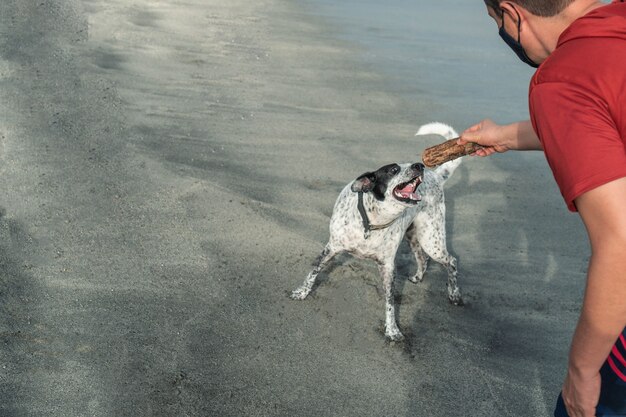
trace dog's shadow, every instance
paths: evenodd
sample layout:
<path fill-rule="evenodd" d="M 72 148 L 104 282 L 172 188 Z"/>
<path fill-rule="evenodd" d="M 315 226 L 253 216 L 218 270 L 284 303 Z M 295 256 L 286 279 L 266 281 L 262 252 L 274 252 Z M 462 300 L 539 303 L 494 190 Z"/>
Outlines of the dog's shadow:
<path fill-rule="evenodd" d="M 408 279 L 416 274 L 417 266 L 415 256 L 406 239 L 403 239 L 396 254 L 395 265 L 394 290 L 394 307 L 398 318 L 403 304 L 411 304 L 423 302 L 427 299 L 435 298 L 433 291 L 437 293 L 437 297 L 441 303 L 448 303 L 446 288 L 447 272 L 444 267 L 430 260 L 423 282 L 413 283 Z M 378 272 L 376 262 L 356 257 L 347 252 L 338 253 L 319 273 L 307 299 L 320 299 L 319 290 L 326 288 L 332 291 L 346 279 L 354 280 L 355 285 L 369 287 L 379 302 L 385 304 L 385 294 L 382 278 Z M 377 329 L 382 339 L 389 343 L 403 348 L 407 353 L 412 354 L 412 341 L 416 333 L 410 326 L 401 327 L 405 339 L 400 342 L 390 342 L 385 336 L 384 318 L 382 316 Z M 428 294 L 423 296 L 409 294 L 405 292 L 416 293 L 424 292 Z M 419 286 L 417 290 L 411 290 L 410 286 Z M 441 283 L 440 287 L 427 281 Z M 292 290 L 288 290 L 284 292 L 288 297 Z"/>

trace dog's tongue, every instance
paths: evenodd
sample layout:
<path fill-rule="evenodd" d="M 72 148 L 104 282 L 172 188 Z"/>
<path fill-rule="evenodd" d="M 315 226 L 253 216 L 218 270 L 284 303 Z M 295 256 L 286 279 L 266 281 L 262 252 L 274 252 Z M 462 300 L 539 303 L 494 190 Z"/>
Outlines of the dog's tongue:
<path fill-rule="evenodd" d="M 403 188 L 398 190 L 400 195 L 404 198 L 415 200 L 420 200 L 421 196 L 418 194 L 414 192 L 414 185 L 412 184 L 408 184 Z"/>
<path fill-rule="evenodd" d="M 399 191 L 404 194 L 407 193 L 413 193 L 414 189 L 414 184 L 410 183 L 403 188 L 398 190 Z"/>
<path fill-rule="evenodd" d="M 418 201 L 421 200 L 421 196 L 419 194 L 411 192 L 401 192 L 401 196 L 404 198 Z"/>

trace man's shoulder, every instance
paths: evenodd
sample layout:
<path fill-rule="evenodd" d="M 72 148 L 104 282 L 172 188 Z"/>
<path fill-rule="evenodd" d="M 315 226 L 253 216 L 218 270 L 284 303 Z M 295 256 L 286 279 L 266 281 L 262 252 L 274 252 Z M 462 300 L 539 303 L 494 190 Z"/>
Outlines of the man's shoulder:
<path fill-rule="evenodd" d="M 560 35 L 555 49 L 540 67 L 536 73 L 531 86 L 544 82 L 572 82 L 576 80 L 585 82 L 593 75 L 598 77 L 607 72 L 623 72 L 620 68 L 626 68 L 626 3 L 618 2 L 597 8 L 577 19 Z"/>
<path fill-rule="evenodd" d="M 621 81 L 626 81 L 626 40 L 612 38 L 608 39 L 595 37 L 585 38 L 581 37 L 558 47 L 540 66 L 535 73 L 531 82 L 531 88 L 543 83 L 550 83 L 559 82 L 575 84 L 582 86 L 591 86 L 595 89 L 605 86 L 610 88 L 617 81 L 622 85 Z"/>

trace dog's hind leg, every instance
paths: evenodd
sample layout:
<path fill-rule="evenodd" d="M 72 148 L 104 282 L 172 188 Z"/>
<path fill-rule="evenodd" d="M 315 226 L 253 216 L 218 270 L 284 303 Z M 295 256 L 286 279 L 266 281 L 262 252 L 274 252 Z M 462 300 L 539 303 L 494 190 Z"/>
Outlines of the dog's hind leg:
<path fill-rule="evenodd" d="M 417 271 L 415 275 L 409 278 L 410 282 L 417 283 L 422 281 L 428 264 L 428 257 L 422 248 L 417 238 L 416 228 L 414 224 L 411 224 L 407 230 L 405 237 L 408 241 L 411 248 L 415 256 L 416 261 L 417 265 Z"/>
<path fill-rule="evenodd" d="M 317 258 L 313 264 L 313 269 L 307 276 L 302 285 L 291 293 L 291 298 L 295 300 L 304 300 L 311 291 L 316 280 L 318 274 L 337 253 L 331 248 L 330 244 L 327 244 L 321 253 Z"/>
<path fill-rule="evenodd" d="M 398 328 L 395 316 L 394 285 L 394 272 L 395 266 L 393 262 L 387 262 L 383 263 L 378 263 L 379 270 L 383 280 L 383 285 L 385 293 L 386 310 L 385 325 L 385 336 L 387 337 L 392 341 L 399 341 L 404 339 L 404 337 Z"/>
<path fill-rule="evenodd" d="M 444 266 L 448 274 L 447 288 L 449 301 L 455 305 L 463 305 L 461 293 L 457 283 L 458 272 L 457 271 L 457 262 L 456 258 L 449 254 L 446 244 L 446 236 L 443 210 L 438 217 L 437 215 L 431 215 L 431 221 L 426 224 L 419 224 L 415 225 L 416 235 L 420 246 L 423 250 L 430 258 Z"/>
<path fill-rule="evenodd" d="M 446 269 L 448 273 L 448 281 L 447 283 L 448 297 L 451 303 L 458 306 L 464 305 L 460 290 L 457 283 L 458 272 L 457 271 L 457 261 L 455 257 L 448 255 L 449 259 L 448 263 L 443 264 Z"/>
<path fill-rule="evenodd" d="M 447 288 L 448 292 L 448 297 L 451 303 L 455 305 L 463 305 L 461 293 L 457 283 L 458 272 L 457 269 L 457 262 L 456 258 L 449 254 L 445 246 L 445 240 L 443 240 L 443 246 L 437 245 L 432 245 L 427 241 L 422 243 L 422 247 L 426 253 L 435 261 L 441 264 L 446 270 L 448 274 Z"/>

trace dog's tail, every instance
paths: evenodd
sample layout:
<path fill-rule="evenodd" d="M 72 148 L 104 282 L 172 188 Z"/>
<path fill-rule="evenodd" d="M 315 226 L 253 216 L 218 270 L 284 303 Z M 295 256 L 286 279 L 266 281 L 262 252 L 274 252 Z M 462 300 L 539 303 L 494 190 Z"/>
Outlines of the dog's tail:
<path fill-rule="evenodd" d="M 457 132 L 450 126 L 446 124 L 438 122 L 431 122 L 423 125 L 417 130 L 416 136 L 423 135 L 438 135 L 442 136 L 447 140 L 459 137 Z M 445 181 L 450 177 L 461 163 L 462 158 L 458 158 L 457 159 L 444 163 L 433 170 L 441 176 Z"/>

